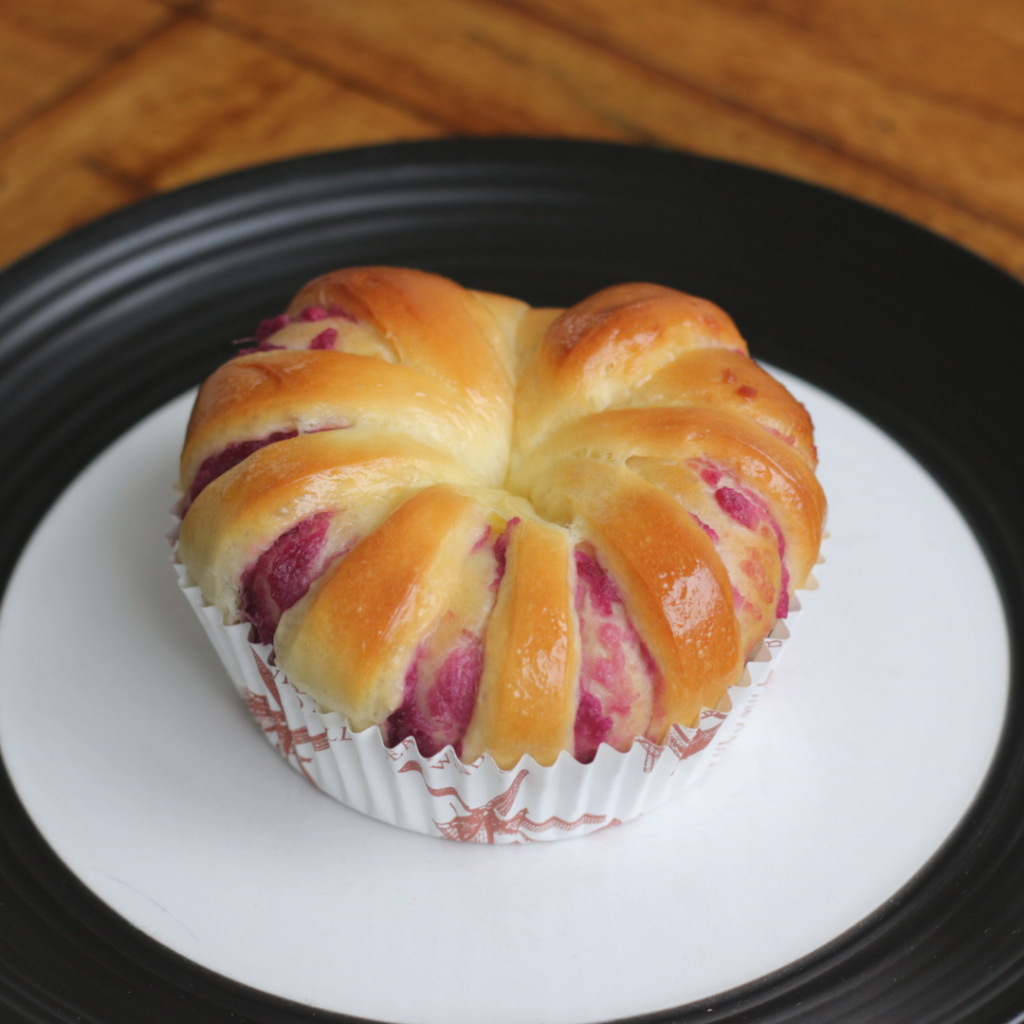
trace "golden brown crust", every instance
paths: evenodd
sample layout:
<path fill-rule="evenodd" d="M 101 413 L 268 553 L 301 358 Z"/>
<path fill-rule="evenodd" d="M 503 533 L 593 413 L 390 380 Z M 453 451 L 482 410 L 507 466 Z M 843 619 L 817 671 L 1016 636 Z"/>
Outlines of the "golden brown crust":
<path fill-rule="evenodd" d="M 274 640 L 280 662 L 295 683 L 360 728 L 386 720 L 403 701 L 403 681 L 417 651 L 463 627 L 434 628 L 456 594 L 483 594 L 481 623 L 494 602 L 485 636 L 483 673 L 462 754 L 469 761 L 486 751 L 507 768 L 527 752 L 546 765 L 574 746 L 574 720 L 584 685 L 575 552 L 609 575 L 617 635 L 630 638 L 631 692 L 654 702 L 647 736 L 660 742 L 673 721 L 692 725 L 704 705 L 714 707 L 816 561 L 827 505 L 813 472 L 817 459 L 807 410 L 751 360 L 732 320 L 713 304 L 654 284 L 627 284 L 605 289 L 568 310 L 533 309 L 509 297 L 465 290 L 449 280 L 418 271 L 373 267 L 336 271 L 306 285 L 255 351 L 220 368 L 200 390 L 181 460 L 186 494 L 255 442 L 295 433 L 259 449 L 206 485 L 184 516 L 179 554 L 207 597 L 231 622 L 241 620 L 243 579 L 281 537 L 312 517 L 329 514 L 329 534 L 305 593 L 284 604 Z M 485 580 L 491 555 L 507 566 L 495 599 Z M 470 552 L 478 579 L 459 590 Z M 590 593 L 591 633 L 604 623 Z M 496 545 L 511 516 L 519 523 Z"/>
<path fill-rule="evenodd" d="M 796 450 L 814 471 L 817 465 L 817 455 L 813 440 L 813 427 L 806 409 L 778 382 L 746 355 L 726 349 L 698 349 L 680 356 L 630 393 L 632 407 L 678 406 L 715 408 L 747 417 Z"/>
<path fill-rule="evenodd" d="M 440 481 L 471 484 L 473 480 L 457 462 L 427 447 L 398 436 L 379 435 L 355 428 L 300 436 L 263 448 L 209 485 L 190 508 L 183 521 L 178 553 L 208 601 L 221 609 L 227 621 L 239 621 L 239 593 L 243 573 L 274 541 L 296 524 L 324 511 L 350 516 L 355 534 L 373 527 L 402 496 Z"/>
<path fill-rule="evenodd" d="M 435 375 L 464 393 L 469 404 L 483 413 L 496 404 L 510 414 L 512 390 L 510 343 L 501 333 L 497 321 L 480 298 L 446 278 L 419 271 L 385 267 L 343 269 L 314 280 L 302 288 L 288 308 L 289 314 L 299 314 L 307 306 L 338 307 L 361 323 L 371 324 L 386 341 L 401 364 Z"/>
<path fill-rule="evenodd" d="M 650 737 L 660 743 L 672 722 L 692 726 L 704 706 L 714 707 L 727 688 L 737 682 L 743 667 L 743 651 L 728 574 L 709 537 L 678 503 L 625 468 L 598 459 L 571 457 L 554 465 L 547 475 L 550 484 L 538 498 L 538 511 L 565 519 L 567 506 L 619 585 L 626 608 L 660 671 Z"/>
<path fill-rule="evenodd" d="M 565 532 L 528 518 L 514 527 L 507 554 L 507 566 L 486 638 L 484 669 L 471 722 L 463 739 L 463 759 L 469 763 L 486 751 L 492 755 L 500 768 L 512 768 L 523 754 L 530 754 L 540 765 L 552 765 L 563 750 L 571 751 L 577 700 L 576 686 L 579 669 L 579 644 L 573 607 L 573 576 L 572 551 Z"/>
<path fill-rule="evenodd" d="M 299 679 L 324 709 L 344 713 L 356 731 L 385 720 L 401 704 L 405 672 L 418 643 L 440 615 L 459 581 L 460 569 L 475 540 L 473 527 L 483 521 L 483 510 L 473 499 L 444 486 L 425 488 L 393 512 L 371 535 L 362 540 L 304 600 L 285 614 L 275 642 L 280 663 L 291 678 Z"/>
<path fill-rule="evenodd" d="M 786 560 L 794 587 L 802 586 L 817 558 L 826 507 L 823 491 L 804 459 L 790 446 L 741 416 L 713 408 L 655 408 L 647 409 L 615 409 L 576 420 L 552 436 L 519 471 L 512 484 L 522 486 L 538 506 L 543 501 L 542 488 L 550 485 L 551 474 L 544 469 L 569 456 L 586 454 L 610 457 L 622 463 L 633 457 L 655 458 L 679 464 L 702 459 L 730 470 L 743 485 L 751 488 L 768 503 L 771 513 L 781 527 L 786 543 Z"/>
<path fill-rule="evenodd" d="M 736 350 L 745 355 L 746 345 L 729 316 L 711 302 L 653 284 L 623 284 L 602 290 L 553 319 L 523 367 L 517 388 L 515 447 L 519 457 L 525 457 L 562 423 L 621 403 L 632 404 L 632 389 L 684 354 L 704 348 Z"/>
<path fill-rule="evenodd" d="M 242 356 L 222 366 L 202 385 L 191 419 L 182 456 L 181 487 L 186 494 L 204 461 L 232 445 L 290 431 L 305 434 L 331 428 L 358 425 L 390 434 L 401 434 L 446 453 L 477 474 L 485 485 L 497 486 L 502 482 L 507 456 L 481 426 L 479 414 L 451 384 L 412 368 L 346 352 L 284 350 Z"/>
<path fill-rule="evenodd" d="M 739 624 L 744 656 L 749 657 L 776 622 L 776 611 L 782 595 L 782 564 L 777 537 L 769 521 L 759 521 L 754 529 L 734 520 L 717 502 L 711 489 L 701 477 L 701 468 L 662 459 L 633 456 L 628 461 L 629 469 L 673 499 L 690 514 L 692 521 L 702 529 L 725 567 L 733 588 L 734 610 Z"/>

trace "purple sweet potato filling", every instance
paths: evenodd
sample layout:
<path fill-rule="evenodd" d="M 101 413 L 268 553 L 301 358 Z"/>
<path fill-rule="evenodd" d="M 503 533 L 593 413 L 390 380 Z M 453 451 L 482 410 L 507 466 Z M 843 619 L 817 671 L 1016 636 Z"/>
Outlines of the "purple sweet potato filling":
<path fill-rule="evenodd" d="M 717 503 L 722 510 L 733 519 L 745 527 L 752 530 L 756 528 L 760 520 L 759 510 L 744 494 L 737 490 L 726 487 L 719 487 L 715 492 L 714 496 Z"/>
<path fill-rule="evenodd" d="M 788 591 L 790 580 L 790 575 L 784 559 L 786 547 L 785 539 L 781 529 L 774 517 L 765 514 L 776 535 L 781 566 L 780 595 L 776 609 L 776 619 L 784 619 L 788 617 L 789 605 L 789 596 Z"/>
<path fill-rule="evenodd" d="M 274 318 L 266 319 L 260 322 L 255 333 L 254 338 L 258 345 L 266 341 L 274 334 L 281 330 L 292 322 L 292 318 L 287 314 L 282 314 Z"/>
<path fill-rule="evenodd" d="M 691 512 L 692 517 L 712 541 L 712 542 L 717 544 L 719 541 L 719 536 L 713 528 L 702 520 L 695 514 Z"/>
<path fill-rule="evenodd" d="M 790 580 L 790 575 L 785 562 L 786 542 L 781 528 L 763 500 L 752 494 L 747 497 L 748 504 L 754 509 L 754 513 L 765 520 L 771 527 L 776 537 L 780 562 L 780 594 L 776 609 L 776 619 L 784 619 L 788 617 L 789 603 L 788 591 Z"/>
<path fill-rule="evenodd" d="M 789 605 L 789 598 L 788 589 L 790 581 L 790 576 L 787 568 L 784 561 L 781 566 L 780 595 L 776 610 L 776 619 L 784 619 L 788 617 Z"/>
<path fill-rule="evenodd" d="M 592 602 L 602 615 L 611 615 L 613 603 L 621 603 L 621 597 L 616 586 L 609 576 L 592 557 L 582 551 L 576 551 L 575 558 L 578 578 L 589 591 Z M 582 606 L 584 592 L 581 588 L 577 593 L 576 603 L 578 612 Z"/>
<path fill-rule="evenodd" d="M 210 456 L 204 460 L 194 478 L 189 493 L 189 501 L 193 502 L 207 485 L 241 462 L 254 452 L 271 444 L 297 436 L 297 430 L 276 432 L 262 438 L 230 444 L 220 452 Z"/>
<path fill-rule="evenodd" d="M 255 341 L 256 345 L 249 345 L 245 348 L 239 348 L 238 355 L 250 355 L 254 352 L 270 352 L 282 349 L 285 345 L 274 345 L 270 343 L 269 338 L 292 323 L 292 317 L 283 312 L 280 316 L 273 316 L 260 322 L 255 334 L 250 338 L 241 338 L 233 344 L 244 345 L 248 342 Z"/>
<path fill-rule="evenodd" d="M 352 323 L 358 322 L 356 317 L 336 304 L 332 305 L 326 309 L 318 306 L 307 306 L 300 312 L 299 319 L 304 322 L 317 322 L 328 318 L 343 319 Z"/>
<path fill-rule="evenodd" d="M 386 724 L 385 739 L 386 746 L 393 747 L 409 736 L 418 739 L 425 730 L 426 721 L 417 707 L 415 698 L 419 683 L 419 663 L 422 651 L 418 649 L 407 672 L 404 684 L 402 704 L 389 717 Z"/>
<path fill-rule="evenodd" d="M 497 565 L 495 578 L 492 584 L 493 590 L 498 588 L 505 573 L 507 550 L 510 541 L 513 528 L 521 521 L 520 517 L 514 517 L 507 522 L 505 530 L 496 540 L 494 544 L 494 553 Z"/>
<path fill-rule="evenodd" d="M 646 643 L 640 638 L 639 646 L 640 654 L 649 678 L 653 680 L 659 679 L 660 675 L 660 671 Z"/>
<path fill-rule="evenodd" d="M 610 734 L 614 724 L 612 718 L 604 714 L 600 700 L 587 689 L 592 674 L 596 681 L 606 685 L 614 680 L 606 678 L 616 673 L 616 666 L 605 659 L 590 659 L 585 653 L 580 682 L 580 698 L 574 726 L 574 755 L 583 763 L 590 763 L 594 758 L 600 745 Z M 597 611 L 604 616 L 611 616 L 613 603 L 621 603 L 621 597 L 615 584 L 593 557 L 578 549 L 575 554 L 578 583 L 575 601 L 577 613 L 582 619 L 587 595 Z M 612 643 L 620 661 L 625 662 L 619 644 Z M 614 641 L 614 637 L 598 632 L 603 642 Z"/>
<path fill-rule="evenodd" d="M 437 673 L 434 684 L 427 695 L 425 712 L 418 706 L 419 666 L 423 651 L 418 649 L 406 677 L 402 705 L 387 719 L 386 742 L 390 748 L 408 737 L 414 738 L 421 756 L 432 757 L 450 743 L 454 746 L 457 755 L 461 755 L 461 740 L 472 716 L 483 667 L 483 648 L 481 640 L 466 631 L 458 644 L 448 655 Z"/>
<path fill-rule="evenodd" d="M 332 305 L 328 310 L 318 306 L 310 306 L 303 308 L 298 317 L 293 317 L 286 313 L 260 322 L 253 337 L 242 339 L 234 343 L 244 345 L 248 342 L 257 343 L 240 349 L 237 354 L 241 355 L 278 350 L 282 350 L 286 347 L 273 344 L 269 339 L 275 334 L 292 323 L 303 322 L 318 322 L 329 318 L 342 319 L 352 323 L 357 323 L 356 317 L 336 305 Z M 337 329 L 327 328 L 312 339 L 309 349 L 333 349 L 338 336 Z"/>
<path fill-rule="evenodd" d="M 327 328 L 313 338 L 309 345 L 309 350 L 328 350 L 333 349 L 338 336 L 338 331 L 333 328 Z"/>
<path fill-rule="evenodd" d="M 328 315 L 333 318 L 343 319 L 352 323 L 359 322 L 356 316 L 336 304 L 332 304 L 328 309 Z"/>
<path fill-rule="evenodd" d="M 451 652 L 441 667 L 434 686 L 428 696 L 428 710 L 433 718 L 461 736 L 470 721 L 483 667 L 483 647 L 481 641 L 467 632 L 464 636 L 464 643 Z"/>
<path fill-rule="evenodd" d="M 781 570 L 780 593 L 776 608 L 776 619 L 784 619 L 788 617 L 790 575 L 784 559 L 786 547 L 784 535 L 778 523 L 761 502 L 756 502 L 741 492 L 731 488 L 721 487 L 716 490 L 714 497 L 721 508 L 732 518 L 749 529 L 755 529 L 763 517 L 772 528 L 777 539 Z"/>
<path fill-rule="evenodd" d="M 321 554 L 327 535 L 331 513 L 323 512 L 303 521 L 282 535 L 251 565 L 243 572 L 241 580 L 241 609 L 243 617 L 253 625 L 260 643 L 271 643 L 282 614 L 304 596 L 313 581 L 325 567 L 322 563 Z"/>
<path fill-rule="evenodd" d="M 591 554 L 584 550 L 576 550 L 577 581 L 575 602 L 584 648 L 581 653 L 580 696 L 574 727 L 574 756 L 583 763 L 591 763 L 603 742 L 622 750 L 628 748 L 638 728 L 645 728 L 635 716 L 659 689 L 660 672 L 647 646 L 637 632 L 626 611 L 621 594 L 612 578 Z"/>
<path fill-rule="evenodd" d="M 613 725 L 612 719 L 604 714 L 599 699 L 588 691 L 581 690 L 580 699 L 574 726 L 574 747 L 575 755 L 583 764 L 592 762 L 600 745 L 610 733 Z"/>

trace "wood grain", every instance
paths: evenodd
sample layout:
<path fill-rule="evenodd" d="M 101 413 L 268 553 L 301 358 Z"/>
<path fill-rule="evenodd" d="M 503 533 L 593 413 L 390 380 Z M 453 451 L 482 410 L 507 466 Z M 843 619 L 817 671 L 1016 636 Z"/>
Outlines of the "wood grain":
<path fill-rule="evenodd" d="M 719 7 L 728 7 L 742 16 L 770 17 L 787 25 L 808 46 L 815 48 L 825 59 L 854 65 L 887 83 L 965 109 L 1024 120 L 1024 10 L 1018 0 L 944 0 L 932 3 L 903 0 L 828 0 L 719 0 Z"/>
<path fill-rule="evenodd" d="M 432 0 L 428 3 L 377 0 L 372 4 L 324 4 L 316 0 L 212 0 L 206 10 L 231 29 L 251 32 L 262 44 L 286 46 L 291 54 L 323 64 L 357 88 L 374 88 L 382 98 L 411 107 L 459 132 L 570 135 L 662 144 L 768 168 L 844 191 L 900 213 L 969 246 L 1013 272 L 1024 276 L 1024 130 L 984 112 L 968 111 L 884 82 L 851 62 L 820 55 L 801 30 L 768 11 L 751 12 L 696 0 L 550 0 Z"/>
<path fill-rule="evenodd" d="M 10 260 L 74 225 L 137 198 L 240 166 L 321 149 L 447 134 L 518 134 L 580 137 L 669 146 L 768 168 L 855 195 L 925 224 L 1024 278 L 1024 5 L 1017 0 L 634 0 L 112 0 L 35 0 L 0 9 L 0 262 Z"/>
<path fill-rule="evenodd" d="M 836 151 L 879 166 L 897 178 L 981 216 L 988 216 L 1024 231 L 1024 124 L 997 113 L 937 99 L 924 91 L 884 77 L 859 64 L 831 56 L 816 45 L 817 37 L 759 7 L 745 11 L 713 0 L 655 0 L 625 6 L 614 0 L 516 0 L 517 7 L 539 14 L 719 98 L 785 126 Z M 941 64 L 932 60 L 925 75 L 929 81 L 941 78 Z M 1024 85 L 1024 77 L 1018 71 L 1018 86 Z"/>
<path fill-rule="evenodd" d="M 9 132 L 21 122 L 57 100 L 78 82 L 86 79 L 127 52 L 150 32 L 167 22 L 170 12 L 156 0 L 81 0 L 72 4 L 64 0 L 31 0 L 0 4 L 0 135 Z"/>
<path fill-rule="evenodd" d="M 187 15 L 92 81 L 65 102 L 30 123 L 0 150 L 0 174 L 6 186 L 0 193 L 0 261 L 6 261 L 85 220 L 156 191 L 254 163 L 315 150 L 433 135 L 439 130 L 422 119 L 346 89 L 325 78 Z"/>

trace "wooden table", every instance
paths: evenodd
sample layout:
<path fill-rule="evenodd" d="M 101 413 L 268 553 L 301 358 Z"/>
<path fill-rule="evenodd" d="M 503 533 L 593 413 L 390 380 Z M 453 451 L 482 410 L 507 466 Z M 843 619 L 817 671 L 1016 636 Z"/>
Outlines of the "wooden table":
<path fill-rule="evenodd" d="M 10 0 L 0 6 L 0 265 L 77 225 L 149 194 L 247 165 L 323 149 L 447 135 L 571 136 L 667 146 L 768 168 L 861 197 L 941 232 L 1024 279 L 1024 2 L 1020 0 L 203 0 Z"/>

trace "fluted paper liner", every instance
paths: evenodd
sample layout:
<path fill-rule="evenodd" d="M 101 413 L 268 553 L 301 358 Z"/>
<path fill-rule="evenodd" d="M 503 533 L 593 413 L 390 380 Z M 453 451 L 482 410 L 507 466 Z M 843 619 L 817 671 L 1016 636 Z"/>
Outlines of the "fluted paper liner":
<path fill-rule="evenodd" d="M 206 603 L 184 566 L 175 562 L 180 587 L 198 617 L 238 691 L 266 737 L 298 772 L 328 795 L 366 815 L 409 830 L 460 841 L 495 843 L 514 843 L 579 836 L 630 820 L 681 793 L 701 776 L 740 731 L 777 664 L 799 613 L 799 601 L 791 602 L 789 617 L 775 628 L 747 664 L 740 684 L 730 688 L 716 709 L 704 708 L 694 729 L 673 725 L 663 746 L 638 737 L 626 753 L 602 744 L 593 762 L 584 765 L 564 751 L 553 766 L 540 766 L 528 754 L 511 770 L 501 770 L 487 754 L 471 764 L 462 764 L 450 745 L 433 757 L 423 757 L 411 738 L 388 750 L 377 726 L 354 733 L 342 714 L 320 712 L 312 699 L 295 688 L 273 662 L 271 646 L 251 643 L 249 624 L 224 625 L 219 609 Z"/>

